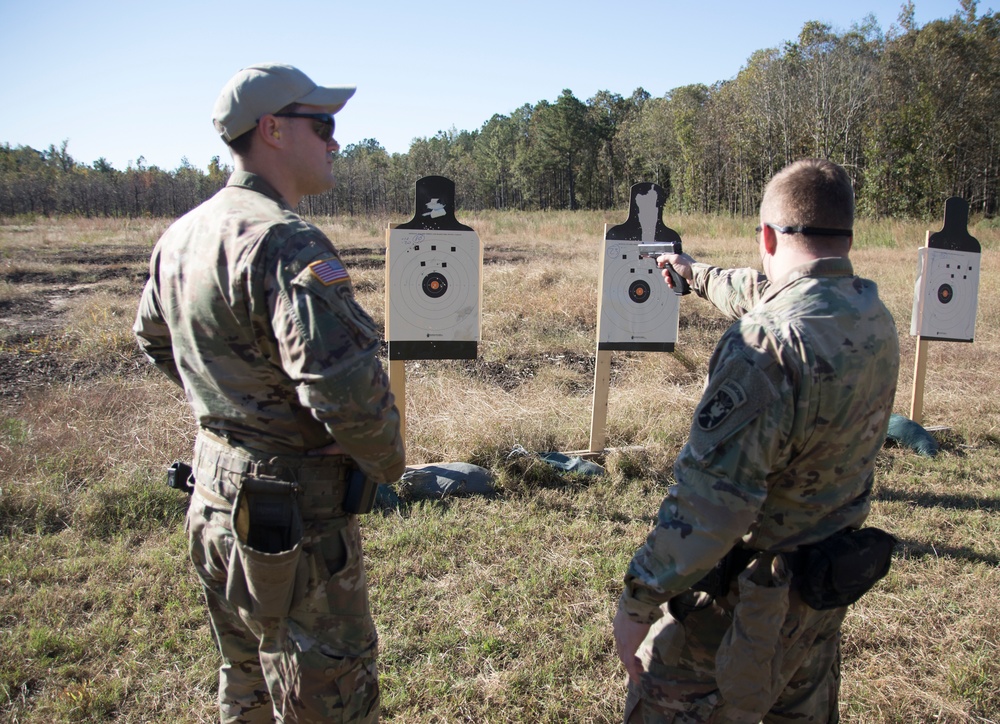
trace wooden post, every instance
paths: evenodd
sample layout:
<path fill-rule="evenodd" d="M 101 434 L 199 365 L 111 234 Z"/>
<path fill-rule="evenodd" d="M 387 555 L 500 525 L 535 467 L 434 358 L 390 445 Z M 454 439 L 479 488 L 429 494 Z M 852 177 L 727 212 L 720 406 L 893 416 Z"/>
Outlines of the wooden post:
<path fill-rule="evenodd" d="M 400 434 L 402 439 L 406 441 L 405 416 L 406 397 L 405 392 L 405 360 L 390 360 L 388 370 L 390 386 L 390 392 L 394 395 L 395 401 L 400 417 Z M 389 333 L 390 321 L 389 317 L 391 308 L 390 301 L 389 248 L 389 235 L 391 230 L 399 225 L 391 222 L 387 224 L 386 235 L 385 290 L 385 335 L 388 339 Z"/>
<path fill-rule="evenodd" d="M 389 372 L 390 392 L 395 396 L 395 403 L 400 416 L 400 435 L 405 442 L 406 436 L 406 430 L 405 423 L 406 419 L 405 410 L 406 403 L 405 380 L 405 360 L 391 360 L 389 363 Z"/>
<path fill-rule="evenodd" d="M 923 396 L 926 374 L 928 341 L 922 337 L 918 337 L 915 360 L 914 377 L 910 411 L 910 419 L 918 424 L 922 424 L 922 418 Z"/>
<path fill-rule="evenodd" d="M 924 338 L 918 335 L 915 355 L 914 376 L 911 400 L 910 419 L 918 424 L 922 424 L 922 418 L 923 396 L 926 376 L 928 341 Z M 928 229 L 925 240 L 925 246 L 929 247 L 930 233 Z M 919 322 L 922 310 L 918 309 L 916 317 Z M 917 303 L 922 305 L 922 297 Z"/>
<path fill-rule="evenodd" d="M 603 350 L 598 350 L 596 354 L 592 419 L 589 452 L 594 453 L 603 452 L 606 442 L 606 427 L 610 381 L 611 351 Z"/>

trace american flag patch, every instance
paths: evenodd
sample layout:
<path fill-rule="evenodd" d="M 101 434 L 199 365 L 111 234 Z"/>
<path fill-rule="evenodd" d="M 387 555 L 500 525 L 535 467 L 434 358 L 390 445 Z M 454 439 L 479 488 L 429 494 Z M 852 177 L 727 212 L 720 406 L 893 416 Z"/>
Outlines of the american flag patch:
<path fill-rule="evenodd" d="M 334 258 L 317 261 L 309 265 L 309 268 L 322 284 L 328 286 L 339 282 L 348 281 L 349 277 L 348 273 L 339 260 Z"/>

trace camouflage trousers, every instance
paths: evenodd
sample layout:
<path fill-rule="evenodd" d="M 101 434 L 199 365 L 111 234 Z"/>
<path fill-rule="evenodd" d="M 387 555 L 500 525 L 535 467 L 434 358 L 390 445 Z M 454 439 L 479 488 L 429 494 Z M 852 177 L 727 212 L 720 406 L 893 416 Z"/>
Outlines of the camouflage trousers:
<path fill-rule="evenodd" d="M 227 581 L 234 542 L 230 510 L 243 473 L 231 471 L 205 448 L 200 436 L 195 458 L 196 487 L 186 517 L 191 559 L 202 582 L 213 632 L 223 660 L 219 675 L 219 701 L 221 722 L 376 722 L 379 717 L 379 692 L 376 665 L 377 637 L 369 606 L 358 519 L 339 510 L 330 511 L 330 491 L 307 485 L 300 497 L 303 520 L 302 550 L 290 611 L 286 617 L 256 617 L 227 598 Z"/>
<path fill-rule="evenodd" d="M 717 600 L 707 594 L 691 590 L 666 603 L 663 617 L 653 625 L 638 654 L 645 670 L 638 685 L 630 680 L 624 716 L 625 724 L 739 724 L 809 722 L 816 724 L 834 724 L 839 721 L 838 702 L 840 679 L 840 630 L 847 608 L 818 612 L 804 605 L 795 593 L 785 593 L 784 609 L 779 612 L 772 628 L 775 632 L 773 655 L 762 661 L 751 654 L 724 660 L 716 654 L 732 642 L 733 611 L 739 600 L 736 589 L 726 598 Z M 725 665 L 727 681 L 736 681 L 735 689 L 743 688 L 771 703 L 752 715 L 724 700 L 717 677 L 719 665 Z"/>

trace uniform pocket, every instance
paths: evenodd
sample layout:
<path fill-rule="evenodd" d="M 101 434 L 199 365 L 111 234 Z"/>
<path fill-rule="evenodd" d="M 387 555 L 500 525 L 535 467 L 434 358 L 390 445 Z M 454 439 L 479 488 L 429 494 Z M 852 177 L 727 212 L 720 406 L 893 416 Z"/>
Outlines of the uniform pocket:
<path fill-rule="evenodd" d="M 378 721 L 380 697 L 376 663 L 376 645 L 372 645 L 358 654 L 344 652 L 314 637 L 314 633 L 304 629 L 290 620 L 285 652 L 290 668 L 299 674 L 288 683 L 291 695 L 275 701 L 276 707 L 283 716 L 285 721 L 318 721 L 336 723 L 364 724 Z"/>
<path fill-rule="evenodd" d="M 326 614 L 350 616 L 367 616 L 369 612 L 367 590 L 367 579 L 364 564 L 360 529 L 355 516 L 319 521 L 308 521 L 303 551 L 303 577 L 301 581 L 301 590 L 296 597 L 296 608 L 312 614 Z"/>
<path fill-rule="evenodd" d="M 254 489 L 255 480 L 244 480 L 233 506 L 231 527 L 238 532 L 232 547 L 226 584 L 226 598 L 235 605 L 250 612 L 256 618 L 286 616 L 291 607 L 303 544 L 303 525 L 296 497 L 291 494 L 268 494 Z"/>
<path fill-rule="evenodd" d="M 744 718 L 756 723 L 770 709 L 778 693 L 777 689 L 781 671 L 783 642 L 781 632 L 789 607 L 789 585 L 787 575 L 780 578 L 771 577 L 769 583 L 757 583 L 755 574 L 762 575 L 753 568 L 747 568 L 738 577 L 740 599 L 734 609 L 732 623 L 716 653 L 716 680 L 727 704 L 740 710 Z M 756 565 L 770 565 L 770 557 L 758 561 Z"/>
<path fill-rule="evenodd" d="M 200 578 L 207 584 L 225 584 L 233 541 L 233 537 L 229 524 L 229 512 L 214 507 L 195 493 L 192 497 L 185 520 L 185 528 L 188 535 L 189 555 Z"/>

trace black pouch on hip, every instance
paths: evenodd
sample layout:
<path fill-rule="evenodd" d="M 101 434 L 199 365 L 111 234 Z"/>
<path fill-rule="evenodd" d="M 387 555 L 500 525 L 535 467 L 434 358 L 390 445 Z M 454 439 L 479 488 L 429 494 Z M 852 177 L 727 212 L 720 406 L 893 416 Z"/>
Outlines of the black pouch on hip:
<path fill-rule="evenodd" d="M 353 467 L 348 471 L 344 510 L 349 513 L 358 514 L 365 514 L 370 513 L 374 505 L 378 484 L 368 479 L 364 472 L 358 468 Z"/>
<path fill-rule="evenodd" d="M 817 543 L 802 547 L 796 552 L 792 585 L 807 605 L 816 610 L 825 610 L 850 605 L 858 600 L 889 572 L 891 561 L 891 555 L 897 540 L 890 534 L 878 528 L 864 528 L 857 530 L 845 530 Z"/>

